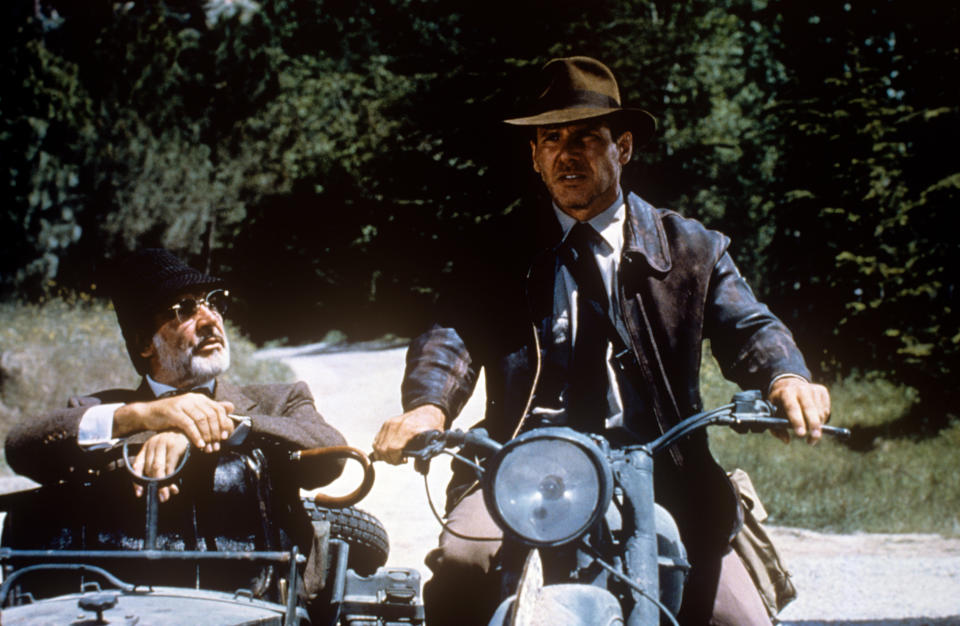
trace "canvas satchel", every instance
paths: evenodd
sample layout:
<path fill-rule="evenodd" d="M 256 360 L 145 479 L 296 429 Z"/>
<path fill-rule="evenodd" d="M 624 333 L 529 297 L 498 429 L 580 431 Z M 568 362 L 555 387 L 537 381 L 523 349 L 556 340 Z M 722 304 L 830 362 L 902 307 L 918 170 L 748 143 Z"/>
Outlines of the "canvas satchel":
<path fill-rule="evenodd" d="M 728 474 L 741 499 L 744 518 L 742 528 L 733 540 L 732 546 L 744 564 L 761 596 L 769 615 L 773 617 L 798 595 L 791 578 L 762 523 L 767 518 L 767 514 L 747 473 L 739 468 Z"/>

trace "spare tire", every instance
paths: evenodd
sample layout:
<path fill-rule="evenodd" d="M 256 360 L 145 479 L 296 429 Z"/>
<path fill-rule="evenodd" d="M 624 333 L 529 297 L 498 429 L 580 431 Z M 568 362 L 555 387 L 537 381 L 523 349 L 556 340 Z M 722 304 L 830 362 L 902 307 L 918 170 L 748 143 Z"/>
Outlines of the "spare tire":
<path fill-rule="evenodd" d="M 349 546 L 348 566 L 358 574 L 364 576 L 370 575 L 386 563 L 389 552 L 389 540 L 385 527 L 376 517 L 355 507 L 348 507 L 332 509 L 316 505 L 311 498 L 303 498 L 303 506 L 313 521 L 326 521 L 330 523 L 330 534 L 332 538 L 344 540 Z"/>

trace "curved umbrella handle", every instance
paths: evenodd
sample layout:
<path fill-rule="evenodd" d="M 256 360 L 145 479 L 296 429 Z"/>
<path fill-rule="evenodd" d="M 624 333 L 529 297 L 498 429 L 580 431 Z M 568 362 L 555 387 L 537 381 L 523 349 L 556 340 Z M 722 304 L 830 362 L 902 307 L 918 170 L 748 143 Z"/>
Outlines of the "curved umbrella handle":
<path fill-rule="evenodd" d="M 327 457 L 351 459 L 358 461 L 363 467 L 364 475 L 360 486 L 352 492 L 343 496 L 332 496 L 320 493 L 316 494 L 314 501 L 317 505 L 332 508 L 338 508 L 350 506 L 362 500 L 369 492 L 374 484 L 375 476 L 375 471 L 371 462 L 367 455 L 358 449 L 350 446 L 332 446 L 332 447 L 308 449 L 291 453 L 291 460 L 296 461 L 312 457 Z"/>

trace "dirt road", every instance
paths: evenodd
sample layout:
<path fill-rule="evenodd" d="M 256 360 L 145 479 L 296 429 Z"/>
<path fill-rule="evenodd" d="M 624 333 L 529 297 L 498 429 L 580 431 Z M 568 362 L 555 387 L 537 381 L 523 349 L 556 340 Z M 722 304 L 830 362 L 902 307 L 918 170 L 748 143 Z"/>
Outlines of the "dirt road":
<path fill-rule="evenodd" d="M 912 624 L 960 624 L 960 540 L 928 535 L 830 535 L 798 529 L 774 528 L 772 532 L 799 591 L 799 598 L 780 614 L 784 624 L 799 626 L 826 624 L 873 624 L 886 626 Z M 400 412 L 399 389 L 402 375 L 404 349 L 317 354 L 308 347 L 280 353 L 298 376 L 310 384 L 322 414 L 343 432 L 351 444 L 368 452 L 381 420 Z M 377 463 L 377 480 L 371 494 L 359 505 L 382 520 L 391 536 L 390 564 L 419 568 L 425 580 L 429 575 L 422 558 L 435 543 L 439 527 L 429 511 L 422 478 L 409 466 L 392 467 Z M 435 462 L 428 481 L 437 506 L 442 507 L 444 486 L 449 475 L 448 462 Z M 466 428 L 481 415 L 483 404 L 482 392 L 477 391 L 455 425 Z M 330 492 L 342 493 L 351 490 L 359 473 L 349 472 Z"/>

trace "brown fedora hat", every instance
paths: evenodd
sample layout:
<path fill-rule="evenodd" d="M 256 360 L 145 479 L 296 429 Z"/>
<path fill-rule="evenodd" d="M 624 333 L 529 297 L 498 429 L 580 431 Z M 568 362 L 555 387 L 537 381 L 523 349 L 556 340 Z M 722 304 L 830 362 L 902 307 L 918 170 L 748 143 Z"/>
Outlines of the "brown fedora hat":
<path fill-rule="evenodd" d="M 642 145 L 648 142 L 656 130 L 656 120 L 649 112 L 639 109 L 622 107 L 618 86 L 612 72 L 607 66 L 593 58 L 582 56 L 553 59 L 544 65 L 541 74 L 546 86 L 537 99 L 531 116 L 503 120 L 508 124 L 520 126 L 543 126 L 567 123 L 604 116 L 615 115 L 622 118 L 633 133 L 636 145 Z"/>

